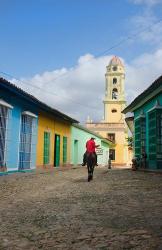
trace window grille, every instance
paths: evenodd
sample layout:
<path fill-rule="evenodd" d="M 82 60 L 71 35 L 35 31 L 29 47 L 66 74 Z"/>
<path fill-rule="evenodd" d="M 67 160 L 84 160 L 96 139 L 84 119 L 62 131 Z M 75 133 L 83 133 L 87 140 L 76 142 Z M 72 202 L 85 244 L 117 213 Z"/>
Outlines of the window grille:
<path fill-rule="evenodd" d="M 115 160 L 115 149 L 109 149 L 109 157 L 111 160 Z"/>
<path fill-rule="evenodd" d="M 10 109 L 6 106 L 0 105 L 0 167 L 7 167 L 8 163 L 8 150 L 9 150 L 8 146 L 10 139 L 10 125 L 11 109 Z"/>
<path fill-rule="evenodd" d="M 63 137 L 63 163 L 66 163 L 67 161 L 67 137 Z"/>
<path fill-rule="evenodd" d="M 7 122 L 8 114 L 7 116 L 8 110 L 8 108 L 0 105 L 0 165 L 2 168 L 5 164 L 5 153 L 6 137 L 6 132 Z"/>
<path fill-rule="evenodd" d="M 44 132 L 44 161 L 43 159 L 44 163 L 45 164 L 49 164 L 50 154 L 50 132 Z"/>
<path fill-rule="evenodd" d="M 19 169 L 30 169 L 32 164 L 33 154 L 35 154 L 36 140 L 36 119 L 31 116 L 22 114 L 21 117 L 21 122 L 20 137 L 19 156 Z M 34 136 L 34 141 L 33 139 Z"/>
<path fill-rule="evenodd" d="M 148 116 L 149 120 L 149 159 L 153 164 L 157 166 L 157 168 L 162 168 L 162 109 L 156 109 L 152 111 L 150 111 Z"/>
<path fill-rule="evenodd" d="M 135 155 L 136 157 L 140 157 L 141 159 L 142 151 L 145 150 L 146 144 L 146 119 L 145 117 L 141 117 L 135 120 Z"/>

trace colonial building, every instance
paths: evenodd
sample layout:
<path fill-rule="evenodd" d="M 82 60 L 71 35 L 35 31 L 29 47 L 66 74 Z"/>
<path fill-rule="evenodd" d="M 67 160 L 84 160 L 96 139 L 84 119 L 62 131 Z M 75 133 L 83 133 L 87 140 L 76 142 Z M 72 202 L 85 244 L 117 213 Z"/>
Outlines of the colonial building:
<path fill-rule="evenodd" d="M 55 109 L 47 105 L 8 81 L 0 77 L 0 175 L 10 172 L 25 171 L 30 171 L 36 168 L 36 166 L 55 166 L 70 164 L 71 128 L 72 123 L 78 123 L 78 121 Z"/>
<path fill-rule="evenodd" d="M 129 160 L 128 157 L 128 148 L 126 139 L 128 136 L 127 131 L 127 127 L 125 121 L 125 116 L 121 112 L 126 106 L 125 93 L 125 89 L 124 85 L 125 81 L 125 72 L 124 65 L 118 57 L 114 56 L 111 60 L 109 64 L 106 68 L 105 81 L 105 97 L 103 102 L 104 104 L 104 120 L 98 123 L 94 123 L 89 119 L 86 123 L 86 127 L 100 134 L 101 136 L 110 140 L 113 142 L 114 147 L 109 150 L 112 156 L 113 162 L 116 165 L 123 165 L 127 164 Z"/>
<path fill-rule="evenodd" d="M 96 145 L 100 145 L 99 148 L 96 149 L 97 157 L 98 164 L 101 166 L 108 166 L 109 153 L 109 149 L 111 145 L 111 143 L 110 141 L 103 138 L 103 137 L 96 133 L 78 124 L 72 124 L 71 129 L 71 164 L 76 165 L 80 165 L 83 161 L 83 154 L 85 153 L 86 147 L 86 143 L 92 136 L 93 138 L 94 136 Z"/>
<path fill-rule="evenodd" d="M 128 118 L 128 122 L 129 122 L 132 129 L 134 136 L 134 156 L 140 160 L 140 166 L 138 166 L 142 168 L 153 169 L 162 169 L 162 76 L 161 76 L 153 82 L 149 87 L 133 100 L 131 104 L 126 107 L 123 111 L 123 113 L 134 112 L 134 121 L 132 118 Z M 134 130 L 132 125 L 134 123 Z"/>

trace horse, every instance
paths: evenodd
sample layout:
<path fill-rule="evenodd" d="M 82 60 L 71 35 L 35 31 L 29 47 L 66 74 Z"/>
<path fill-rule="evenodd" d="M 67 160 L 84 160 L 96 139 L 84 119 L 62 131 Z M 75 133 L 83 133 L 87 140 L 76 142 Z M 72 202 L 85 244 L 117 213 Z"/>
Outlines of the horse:
<path fill-rule="evenodd" d="M 86 159 L 88 172 L 88 182 L 92 180 L 93 179 L 93 175 L 94 169 L 96 162 L 96 157 L 94 153 L 87 153 Z"/>

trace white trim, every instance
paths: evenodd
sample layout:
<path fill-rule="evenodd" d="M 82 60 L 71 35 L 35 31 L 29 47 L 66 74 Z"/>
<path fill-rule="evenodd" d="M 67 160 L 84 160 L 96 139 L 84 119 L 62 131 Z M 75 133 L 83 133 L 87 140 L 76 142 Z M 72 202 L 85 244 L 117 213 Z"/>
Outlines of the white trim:
<path fill-rule="evenodd" d="M 11 109 L 13 109 L 13 106 L 4 101 L 5 100 L 0 99 L 0 105 L 7 107 Z"/>
<path fill-rule="evenodd" d="M 155 104 L 151 109 L 147 111 L 148 113 L 156 109 L 162 109 L 162 106 L 159 104 L 158 99 Z"/>
<path fill-rule="evenodd" d="M 142 118 L 146 118 L 146 115 L 141 115 L 137 116 L 134 120 L 135 121 L 138 119 Z"/>
<path fill-rule="evenodd" d="M 32 166 L 31 166 L 29 170 L 33 170 L 36 169 L 36 165 Z"/>
<path fill-rule="evenodd" d="M 7 172 L 10 171 L 18 171 L 20 169 L 16 168 L 7 168 Z"/>
<path fill-rule="evenodd" d="M 37 118 L 38 116 L 33 113 L 29 111 L 23 111 L 22 113 L 23 115 L 27 115 L 33 117 L 33 118 Z"/>
<path fill-rule="evenodd" d="M 128 110 L 127 112 L 132 112 L 137 109 L 144 105 L 145 103 L 157 95 L 160 94 L 161 90 L 162 92 L 162 86 L 159 86 L 159 87 L 152 92 L 153 93 L 146 95 L 148 96 L 142 99 L 144 100 L 142 100 L 137 104 L 133 107 Z M 126 108 L 127 110 L 127 107 Z"/>
<path fill-rule="evenodd" d="M 21 115 L 20 113 L 19 122 L 19 136 L 18 145 L 18 149 L 17 154 L 18 152 L 17 163 L 17 168 L 19 171 L 19 166 L 20 156 L 19 151 L 20 153 L 20 144 L 21 130 Z"/>

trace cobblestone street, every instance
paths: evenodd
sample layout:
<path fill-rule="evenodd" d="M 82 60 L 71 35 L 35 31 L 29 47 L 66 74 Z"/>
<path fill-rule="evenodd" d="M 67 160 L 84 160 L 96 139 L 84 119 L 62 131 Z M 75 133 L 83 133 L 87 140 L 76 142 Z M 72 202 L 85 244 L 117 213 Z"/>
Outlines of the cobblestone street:
<path fill-rule="evenodd" d="M 99 167 L 95 169 L 94 180 L 88 184 L 87 179 L 87 172 L 86 168 L 61 169 L 51 171 L 44 171 L 37 173 L 30 173 L 9 175 L 0 177 L 0 195 L 1 199 L 0 208 L 0 249 L 14 250 L 23 249 L 27 250 L 36 249 L 81 249 L 85 250 L 92 249 L 149 249 L 162 249 L 162 175 L 155 173 L 134 172 L 130 170 L 109 170 Z"/>

